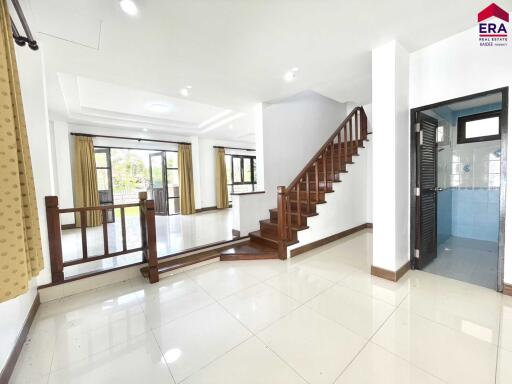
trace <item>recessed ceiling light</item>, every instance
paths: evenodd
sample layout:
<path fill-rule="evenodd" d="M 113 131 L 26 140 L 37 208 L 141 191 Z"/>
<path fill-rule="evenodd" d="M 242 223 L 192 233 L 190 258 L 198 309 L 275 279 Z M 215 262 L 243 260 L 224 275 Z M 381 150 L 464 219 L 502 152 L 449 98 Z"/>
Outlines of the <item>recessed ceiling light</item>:
<path fill-rule="evenodd" d="M 168 103 L 164 102 L 152 102 L 145 105 L 145 108 L 153 112 L 160 113 L 164 113 L 168 112 L 172 110 L 172 105 Z"/>
<path fill-rule="evenodd" d="M 135 16 L 138 12 L 138 8 L 134 1 L 132 0 L 120 0 L 120 6 L 123 11 L 127 14 L 131 16 Z"/>
<path fill-rule="evenodd" d="M 188 97 L 190 93 L 189 90 L 191 88 L 185 87 L 187 88 L 183 88 L 180 90 L 180 94 L 185 97 Z"/>
<path fill-rule="evenodd" d="M 298 69 L 299 68 L 295 67 L 285 73 L 283 77 L 286 82 L 291 82 L 296 79 L 297 75 Z"/>
<path fill-rule="evenodd" d="M 142 130 L 143 132 L 147 132 L 149 130 L 147 128 L 143 128 Z"/>

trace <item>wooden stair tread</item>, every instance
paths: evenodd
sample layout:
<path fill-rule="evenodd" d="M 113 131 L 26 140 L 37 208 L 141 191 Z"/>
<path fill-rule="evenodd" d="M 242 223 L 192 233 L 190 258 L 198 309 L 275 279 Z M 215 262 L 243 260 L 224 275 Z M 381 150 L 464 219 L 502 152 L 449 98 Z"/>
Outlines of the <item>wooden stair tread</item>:
<path fill-rule="evenodd" d="M 317 213 L 313 213 L 301 212 L 301 216 L 304 217 L 311 217 L 316 216 L 319 214 Z M 269 210 L 270 211 L 277 214 L 278 212 L 277 208 L 274 208 Z M 297 215 L 297 212 L 291 212 L 292 217 Z"/>

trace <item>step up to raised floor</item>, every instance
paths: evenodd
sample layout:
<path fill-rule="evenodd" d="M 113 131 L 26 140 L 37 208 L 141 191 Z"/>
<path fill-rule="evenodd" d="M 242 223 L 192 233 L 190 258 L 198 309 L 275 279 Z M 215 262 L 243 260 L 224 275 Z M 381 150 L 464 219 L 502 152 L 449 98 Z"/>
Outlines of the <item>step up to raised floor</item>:
<path fill-rule="evenodd" d="M 260 231 L 256 231 L 249 233 L 251 242 L 255 242 L 277 250 L 280 242 L 280 240 L 276 234 L 268 233 Z M 287 242 L 288 247 L 289 246 L 297 243 L 299 241 L 295 238 Z"/>
<path fill-rule="evenodd" d="M 220 261 L 239 260 L 249 260 L 272 259 L 278 259 L 279 257 L 277 250 L 273 248 L 257 243 L 253 241 L 247 242 L 249 243 L 234 246 L 224 251 L 220 255 Z"/>

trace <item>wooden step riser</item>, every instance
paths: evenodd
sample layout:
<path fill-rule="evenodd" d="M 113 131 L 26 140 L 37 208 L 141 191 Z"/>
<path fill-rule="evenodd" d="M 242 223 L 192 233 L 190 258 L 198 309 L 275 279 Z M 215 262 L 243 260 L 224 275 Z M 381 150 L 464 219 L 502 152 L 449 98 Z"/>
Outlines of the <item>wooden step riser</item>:
<path fill-rule="evenodd" d="M 274 242 L 270 240 L 268 240 L 264 238 L 258 237 L 254 237 L 250 234 L 249 234 L 251 241 L 261 244 L 274 249 L 277 249 L 277 244 Z"/>

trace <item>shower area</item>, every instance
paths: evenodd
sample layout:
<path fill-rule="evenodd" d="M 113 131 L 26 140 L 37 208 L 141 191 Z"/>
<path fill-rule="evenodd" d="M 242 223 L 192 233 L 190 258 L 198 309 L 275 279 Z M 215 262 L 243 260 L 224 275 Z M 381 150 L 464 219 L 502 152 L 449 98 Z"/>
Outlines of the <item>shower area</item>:
<path fill-rule="evenodd" d="M 502 93 L 496 93 L 437 107 L 423 113 L 437 122 L 435 150 L 437 154 L 436 222 L 437 236 L 436 242 L 437 256 L 422 270 L 493 289 L 497 288 L 498 280 L 500 212 L 500 189 L 501 143 L 500 118 L 502 107 Z"/>

